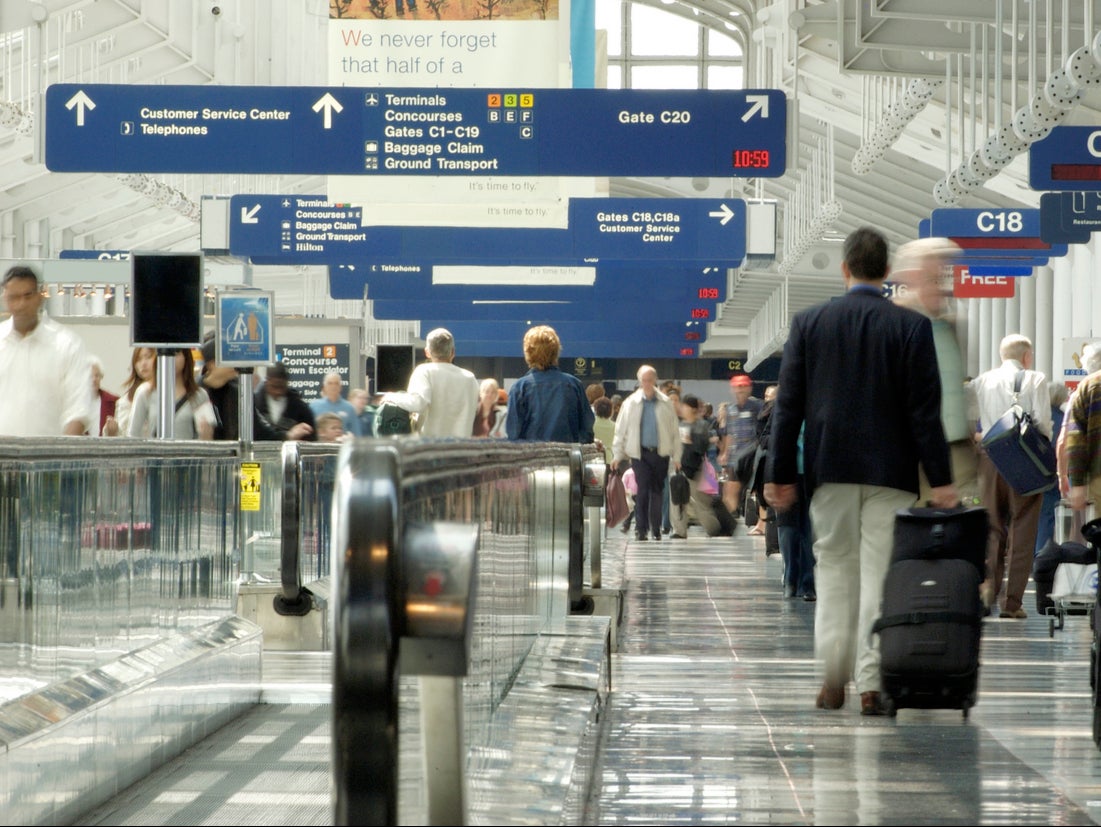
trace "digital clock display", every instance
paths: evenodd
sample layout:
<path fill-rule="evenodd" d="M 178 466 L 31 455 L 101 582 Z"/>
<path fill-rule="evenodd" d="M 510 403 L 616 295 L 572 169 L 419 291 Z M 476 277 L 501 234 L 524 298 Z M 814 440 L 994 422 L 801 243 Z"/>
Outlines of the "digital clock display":
<path fill-rule="evenodd" d="M 737 149 L 732 152 L 732 165 L 734 169 L 757 168 L 768 168 L 770 160 L 770 154 L 769 150 L 759 150 Z"/>
<path fill-rule="evenodd" d="M 691 319 L 710 319 L 710 310 L 706 308 L 691 308 Z"/>
<path fill-rule="evenodd" d="M 680 356 L 694 356 L 695 354 L 694 348 L 690 347 L 684 347 L 680 349 Z"/>
<path fill-rule="evenodd" d="M 1101 181 L 1101 164 L 1063 163 L 1051 164 L 1051 179 L 1055 181 Z"/>
<path fill-rule="evenodd" d="M 719 296 L 719 292 L 718 288 L 698 288 L 698 298 L 702 300 L 718 300 Z"/>
<path fill-rule="evenodd" d="M 695 332 L 686 332 L 684 336 L 686 341 L 699 341 L 701 333 Z"/>

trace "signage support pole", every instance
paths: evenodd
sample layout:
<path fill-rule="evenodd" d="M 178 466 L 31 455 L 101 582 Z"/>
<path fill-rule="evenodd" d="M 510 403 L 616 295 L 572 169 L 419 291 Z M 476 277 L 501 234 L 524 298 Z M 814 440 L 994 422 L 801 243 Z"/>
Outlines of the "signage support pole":
<path fill-rule="evenodd" d="M 253 368 L 238 368 L 238 421 L 240 452 L 240 461 L 254 461 L 253 450 L 254 435 L 253 400 L 252 388 Z M 255 554 L 253 545 L 249 542 L 252 526 L 251 512 L 238 508 L 238 526 L 239 574 L 245 582 L 255 582 Z"/>
<path fill-rule="evenodd" d="M 159 400 L 158 413 L 158 427 L 157 434 L 158 438 L 170 440 L 175 438 L 174 428 L 175 412 L 175 349 L 159 349 L 157 357 L 157 387 Z"/>

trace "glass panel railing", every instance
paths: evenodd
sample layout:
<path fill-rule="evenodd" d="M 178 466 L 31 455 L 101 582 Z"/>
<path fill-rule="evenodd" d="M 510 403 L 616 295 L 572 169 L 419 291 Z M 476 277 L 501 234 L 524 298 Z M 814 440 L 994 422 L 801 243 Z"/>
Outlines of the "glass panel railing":
<path fill-rule="evenodd" d="M 236 579 L 237 459 L 235 446 L 186 442 L 62 438 L 55 440 L 0 440 L 0 540 L 3 544 L 0 623 L 0 685 L 1 701 L 108 662 L 174 632 L 194 628 L 232 613 Z"/>

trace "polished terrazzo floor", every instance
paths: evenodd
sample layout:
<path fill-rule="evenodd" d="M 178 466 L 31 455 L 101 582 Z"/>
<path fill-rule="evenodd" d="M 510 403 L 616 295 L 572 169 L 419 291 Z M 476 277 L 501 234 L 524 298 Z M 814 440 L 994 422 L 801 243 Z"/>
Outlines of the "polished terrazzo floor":
<path fill-rule="evenodd" d="M 979 701 L 966 722 L 958 711 L 901 710 L 896 719 L 860 717 L 858 696 L 837 712 L 814 709 L 820 679 L 813 658 L 813 604 L 781 597 L 779 555 L 765 557 L 763 538 L 745 536 L 741 528 L 735 538 L 707 538 L 694 529 L 687 541 L 629 542 L 617 531 L 609 532 L 605 552 L 605 583 L 626 589 L 619 651 L 614 658 L 614 682 L 589 815 L 593 824 L 1091 824 L 1101 817 L 1101 754 L 1092 741 L 1088 660 L 1090 636 L 1088 617 L 1068 617 L 1066 627 L 1049 638 L 1048 621 L 1032 612 L 1027 620 L 989 619 L 984 624 Z M 1030 585 L 1025 608 L 1036 606 Z"/>

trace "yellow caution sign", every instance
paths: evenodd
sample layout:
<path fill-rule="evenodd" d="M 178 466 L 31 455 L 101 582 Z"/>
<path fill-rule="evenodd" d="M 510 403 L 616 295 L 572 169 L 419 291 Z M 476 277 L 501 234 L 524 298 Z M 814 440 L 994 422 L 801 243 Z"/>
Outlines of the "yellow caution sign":
<path fill-rule="evenodd" d="M 248 462 L 250 463 L 241 463 L 240 470 L 240 511 L 260 511 L 261 493 L 261 467 L 259 463 Z"/>

